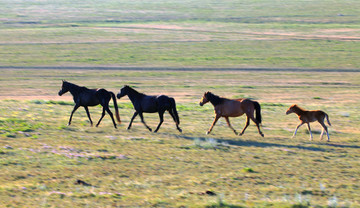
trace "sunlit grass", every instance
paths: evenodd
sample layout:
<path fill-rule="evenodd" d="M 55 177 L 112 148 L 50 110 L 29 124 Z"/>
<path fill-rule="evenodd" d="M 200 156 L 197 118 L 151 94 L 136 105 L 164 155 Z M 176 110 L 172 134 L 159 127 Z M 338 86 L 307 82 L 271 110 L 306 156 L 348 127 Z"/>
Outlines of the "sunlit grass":
<path fill-rule="evenodd" d="M 3 95 L 17 94 L 16 98 L 0 100 L 0 136 L 1 174 L 0 199 L 4 204 L 22 206 L 53 206 L 60 203 L 64 206 L 85 206 L 90 203 L 99 206 L 168 206 L 251 207 L 268 206 L 281 207 L 302 206 L 327 206 L 335 203 L 339 206 L 358 206 L 357 186 L 359 133 L 356 126 L 360 121 L 356 111 L 358 77 L 358 73 L 349 73 L 341 77 L 332 72 L 310 72 L 262 73 L 230 71 L 224 72 L 210 71 L 105 71 L 83 70 L 67 71 L 64 75 L 75 83 L 95 88 L 101 86 L 116 93 L 122 85 L 132 83 L 139 91 L 154 95 L 162 93 L 175 97 L 181 122 L 182 134 L 177 131 L 171 117 L 166 113 L 164 123 L 157 134 L 149 132 L 137 117 L 131 130 L 125 130 L 133 112 L 133 106 L 126 97 L 118 100 L 120 114 L 123 124 L 116 130 L 107 114 L 99 127 L 91 127 L 84 109 L 80 107 L 74 115 L 72 125 L 67 125 L 73 103 L 71 95 L 67 93 L 60 98 L 57 94 L 62 80 L 50 76 L 55 74 L 62 75 L 62 70 L 42 70 L 29 71 L 3 70 L 3 74 L 9 78 L 1 88 Z M 234 135 L 221 118 L 210 135 L 204 135 L 215 116 L 211 104 L 200 107 L 198 103 L 203 93 L 208 90 L 225 97 L 240 97 L 247 95 L 259 101 L 262 107 L 264 139 L 258 136 L 255 125 L 251 123 L 243 136 Z M 288 106 L 294 103 L 302 104 L 306 109 L 321 109 L 327 112 L 333 125 L 330 129 L 331 142 L 320 141 L 317 137 L 321 130 L 319 125 L 313 124 L 314 141 L 309 142 L 306 128 L 300 128 L 296 138 L 290 139 L 298 120 L 296 116 L 284 115 Z M 149 126 L 154 127 L 159 123 L 158 114 L 143 114 Z M 245 123 L 245 117 L 230 118 L 234 129 L 241 130 Z M 90 111 L 94 122 L 101 116 L 101 107 L 91 107 Z M 33 99 L 20 93 L 21 89 L 28 89 L 28 95 L 39 95 L 47 99 Z M 50 77 L 42 84 L 39 74 Z M 191 87 L 177 88 L 182 82 Z M 32 196 L 32 201 L 23 200 L 25 196 Z M 78 184 L 78 179 L 90 185 Z M 26 77 L 30 77 L 27 81 L 17 82 Z M 126 77 L 126 81 L 119 81 L 119 77 Z M 161 87 L 156 83 L 165 83 Z"/>

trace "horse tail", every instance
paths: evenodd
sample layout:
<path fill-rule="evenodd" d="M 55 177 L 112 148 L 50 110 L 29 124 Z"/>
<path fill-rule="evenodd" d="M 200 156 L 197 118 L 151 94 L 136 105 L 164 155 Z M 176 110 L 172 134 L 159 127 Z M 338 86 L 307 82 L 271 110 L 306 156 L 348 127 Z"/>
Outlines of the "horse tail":
<path fill-rule="evenodd" d="M 120 117 L 117 103 L 115 95 L 113 92 L 110 92 L 111 95 L 114 103 L 115 113 L 116 118 L 119 124 L 121 124 L 121 120 Z"/>
<path fill-rule="evenodd" d="M 327 121 L 330 126 L 331 126 L 331 125 L 328 114 L 325 113 L 325 116 Z"/>
<path fill-rule="evenodd" d="M 256 119 L 259 124 L 261 124 L 262 120 L 261 111 L 261 107 L 259 103 L 255 101 L 253 101 L 254 106 L 256 111 Z"/>
<path fill-rule="evenodd" d="M 170 98 L 171 109 L 170 109 L 172 112 L 174 116 L 174 120 L 178 126 L 180 123 L 179 117 L 176 109 L 176 103 L 174 98 Z"/>

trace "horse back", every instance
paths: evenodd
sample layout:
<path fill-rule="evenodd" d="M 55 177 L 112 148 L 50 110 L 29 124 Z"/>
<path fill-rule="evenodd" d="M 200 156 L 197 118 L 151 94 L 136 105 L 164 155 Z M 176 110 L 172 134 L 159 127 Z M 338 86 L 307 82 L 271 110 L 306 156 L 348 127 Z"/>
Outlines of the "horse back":
<path fill-rule="evenodd" d="M 243 103 L 242 105 L 243 99 L 227 99 L 223 101 L 222 104 L 216 106 L 215 109 L 216 113 L 226 117 L 235 117 L 243 115 L 245 112 L 243 109 Z"/>
<path fill-rule="evenodd" d="M 312 110 L 310 111 L 306 111 L 301 115 L 299 115 L 299 119 L 305 122 L 308 122 L 321 121 L 319 120 L 323 121 L 325 117 L 326 113 L 320 110 Z"/>
<path fill-rule="evenodd" d="M 157 112 L 158 108 L 157 96 L 150 96 L 146 95 L 141 99 L 140 103 L 135 106 L 136 110 L 144 112 L 151 113 Z"/>
<path fill-rule="evenodd" d="M 80 101 L 82 106 L 96 106 L 96 105 L 108 103 L 111 99 L 111 95 L 108 90 L 102 89 L 86 89 L 88 90 L 84 90 L 80 95 Z"/>

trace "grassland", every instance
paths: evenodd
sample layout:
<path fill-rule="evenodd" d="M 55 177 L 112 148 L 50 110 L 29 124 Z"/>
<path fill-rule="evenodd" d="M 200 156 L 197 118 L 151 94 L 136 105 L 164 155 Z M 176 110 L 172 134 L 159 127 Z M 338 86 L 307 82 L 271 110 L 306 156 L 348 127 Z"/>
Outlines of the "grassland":
<path fill-rule="evenodd" d="M 58 0 L 52 1 L 0 0 L 0 207 L 314 207 L 360 207 L 360 143 L 359 139 L 360 67 L 359 61 L 360 47 L 360 4 L 359 0 L 281 1 L 257 0 L 228 1 L 140 0 L 72 1 Z M 147 94 L 166 94 L 176 99 L 183 133 L 177 131 L 169 115 L 165 115 L 165 121 L 158 134 L 148 132 L 137 118 L 130 132 L 125 130 L 133 112 L 132 105 L 126 97 L 118 101 L 123 123 L 115 130 L 107 115 L 98 128 L 90 127 L 84 110 L 80 109 L 75 113 L 71 127 L 66 125 L 73 105 L 72 97 L 68 94 L 61 97 L 57 95 L 62 79 L 92 88 L 103 87 L 116 93 L 126 83 Z M 253 123 L 242 137 L 234 135 L 223 120 L 219 121 L 211 135 L 204 135 L 213 120 L 212 105 L 199 106 L 198 102 L 204 92 L 209 90 L 218 95 L 230 98 L 242 97 L 255 99 L 261 103 L 265 138 L 260 138 Z M 312 124 L 314 141 L 308 141 L 309 135 L 304 127 L 300 129 L 296 138 L 290 139 L 298 121 L 295 115 L 285 115 L 286 108 L 295 102 L 307 109 L 321 109 L 329 114 L 332 125 L 330 129 L 331 142 L 319 141 L 320 125 Z M 152 128 L 158 124 L 158 115 L 145 114 L 145 119 Z M 245 117 L 230 119 L 235 129 L 240 130 L 244 125 Z M 100 117 L 101 107 L 90 108 L 93 122 Z"/>
<path fill-rule="evenodd" d="M 207 0 L 195 1 L 120 1 L 110 0 L 98 2 L 90 1 L 69 1 L 59 0 L 50 2 L 46 1 L 3 1 L 0 10 L 0 66 L 123 66 L 158 67 L 212 67 L 221 68 L 225 67 L 238 68 L 296 68 L 359 69 L 358 55 L 360 50 L 359 43 L 360 19 L 358 13 L 360 3 L 356 0 L 349 0 L 338 2 L 332 0 L 287 2 L 263 0 L 257 1 L 229 1 L 215 2 Z"/>
<path fill-rule="evenodd" d="M 359 186 L 359 122 L 359 72 L 327 72 L 199 71 L 89 70 L 1 70 L 2 77 L 0 115 L 0 136 L 1 172 L 0 201 L 4 206 L 15 207 L 171 207 L 300 207 L 335 207 L 356 207 L 360 205 Z M 66 125 L 72 106 L 71 95 L 57 96 L 62 78 L 91 87 L 103 86 L 116 93 L 124 83 L 136 86 L 140 91 L 150 94 L 164 93 L 176 97 L 183 133 L 178 133 L 169 115 L 165 115 L 165 121 L 159 133 L 149 133 L 137 118 L 131 131 L 125 130 L 133 111 L 128 99 L 119 99 L 120 113 L 123 123 L 115 130 L 107 115 L 99 128 L 90 127 L 83 108 L 76 112 L 71 127 Z M 242 137 L 234 135 L 223 119 L 216 125 L 211 135 L 204 135 L 213 119 L 212 105 L 199 106 L 198 101 L 206 89 L 227 97 L 250 97 L 259 101 L 262 105 L 264 139 L 260 137 L 253 123 Z M 309 109 L 320 109 L 329 113 L 332 124 L 330 128 L 331 142 L 319 141 L 320 125 L 312 125 L 315 136 L 314 141 L 308 141 L 309 134 L 303 127 L 294 140 L 290 138 L 298 121 L 295 115 L 285 115 L 286 107 L 295 102 Z M 150 126 L 154 127 L 158 121 L 157 115 L 146 114 L 145 119 Z M 243 127 L 245 117 L 231 119 L 234 127 L 239 130 Z M 101 107 L 90 108 L 94 121 L 100 117 Z M 88 186 L 76 184 L 78 179 L 92 185 Z M 217 194 L 212 196 L 205 192 Z"/>

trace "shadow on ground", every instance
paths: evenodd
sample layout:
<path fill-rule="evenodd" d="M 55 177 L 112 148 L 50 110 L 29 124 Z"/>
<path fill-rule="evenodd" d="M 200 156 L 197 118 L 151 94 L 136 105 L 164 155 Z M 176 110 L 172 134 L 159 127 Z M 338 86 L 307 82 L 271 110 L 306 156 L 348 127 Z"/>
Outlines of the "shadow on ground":
<path fill-rule="evenodd" d="M 292 145 L 286 144 L 274 143 L 258 141 L 246 140 L 234 140 L 230 139 L 212 138 L 215 139 L 220 143 L 224 143 L 235 146 L 244 147 L 254 147 L 267 148 L 272 147 L 281 148 L 298 149 L 310 151 L 321 152 L 327 152 L 332 150 L 330 149 L 321 147 L 322 146 L 332 147 L 337 148 L 347 148 L 360 149 L 360 146 L 356 145 L 343 144 L 327 143 L 318 143 L 314 144 L 314 143 Z M 184 139 L 191 140 L 199 139 L 202 141 L 206 141 L 210 139 L 209 137 L 194 137 L 182 135 L 176 135 L 176 137 Z M 319 147 L 311 146 L 305 146 L 307 145 L 314 145 L 319 146 Z"/>

